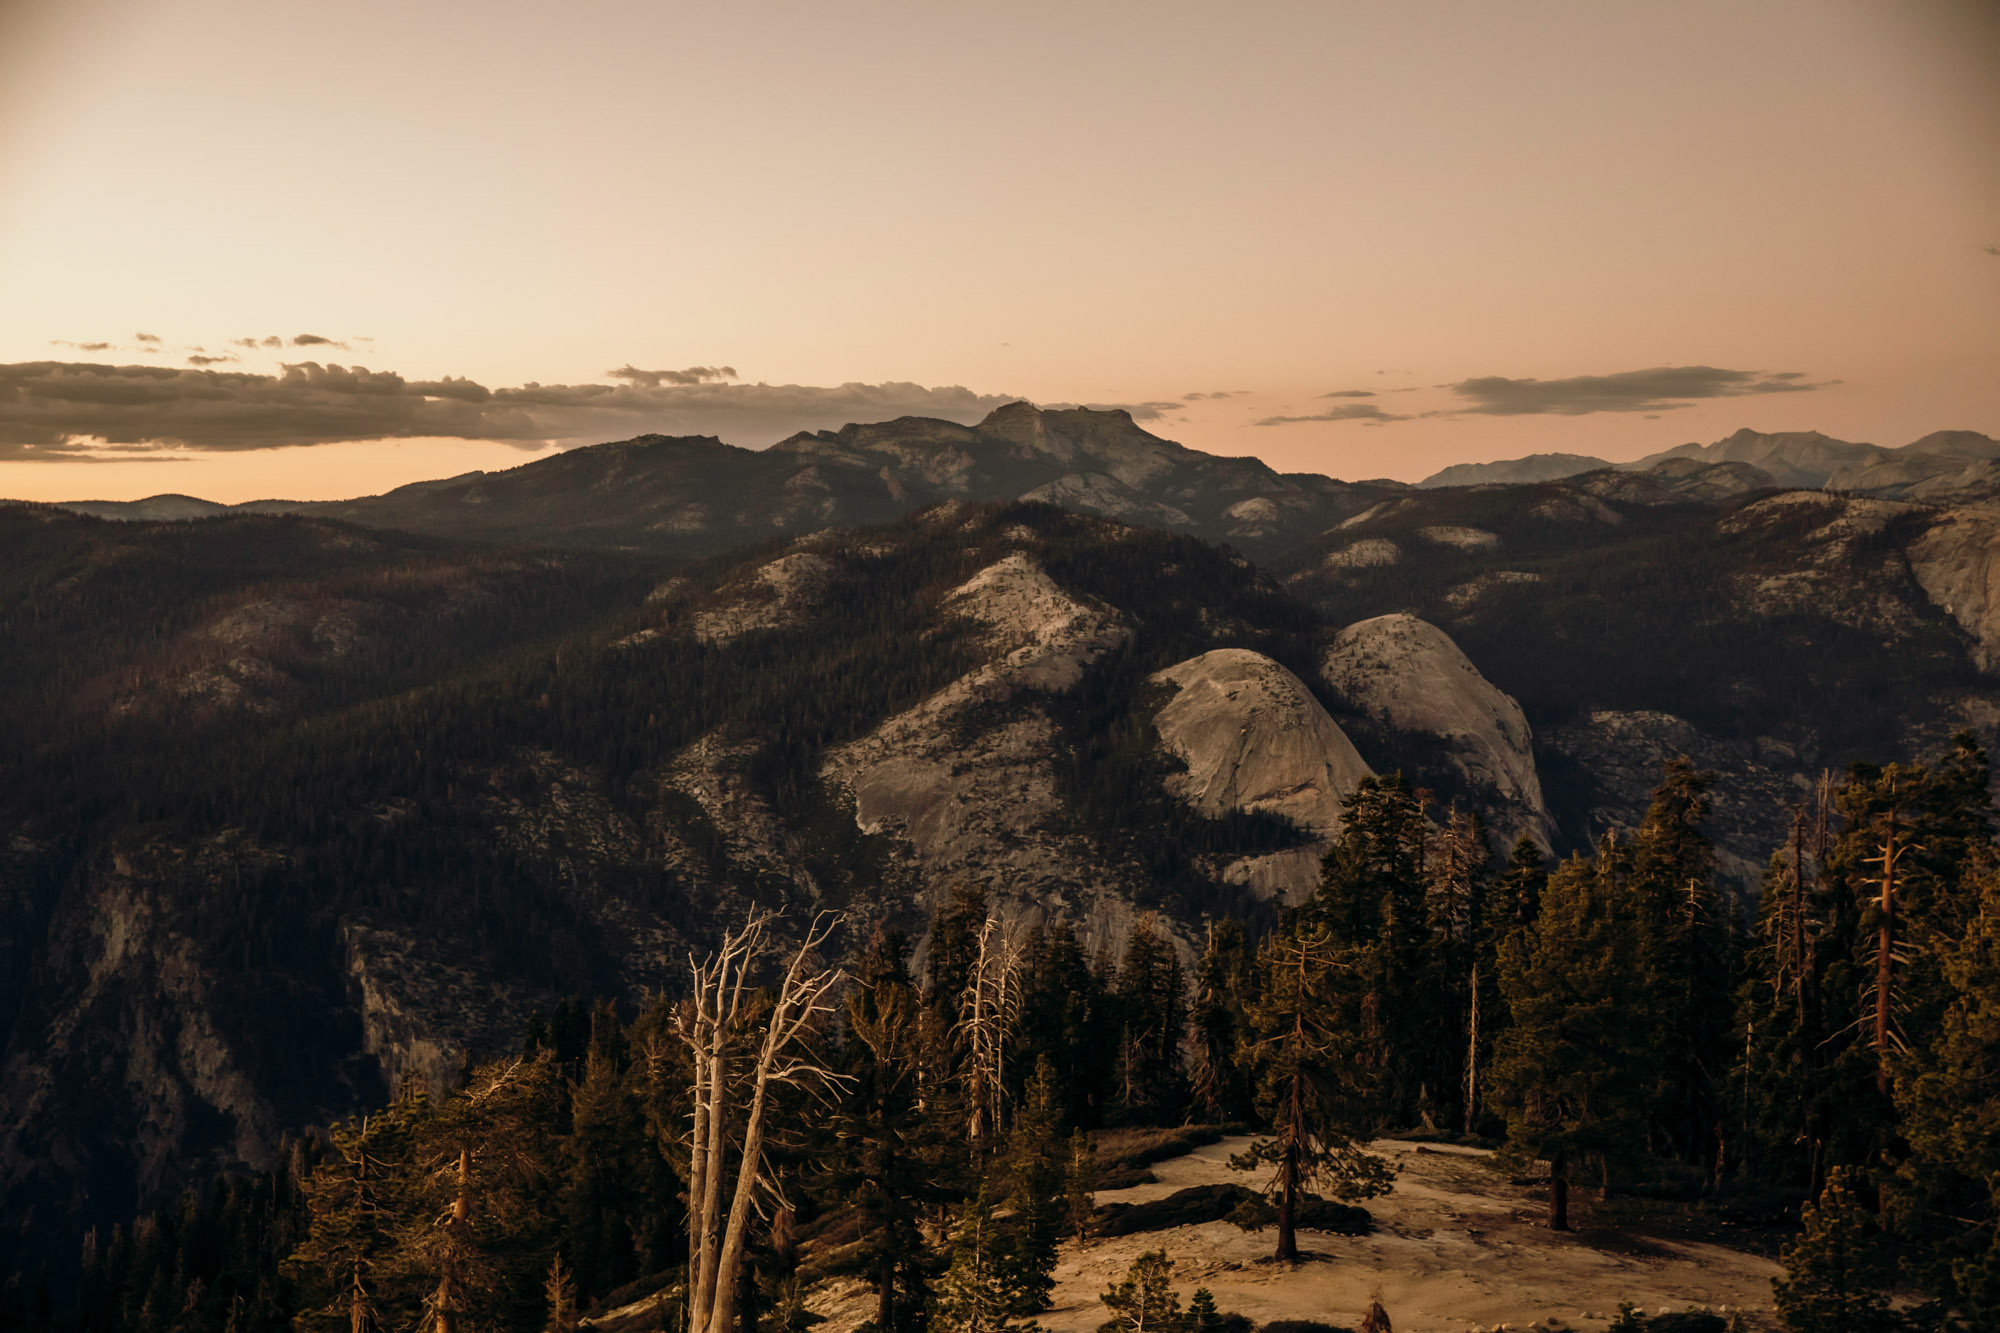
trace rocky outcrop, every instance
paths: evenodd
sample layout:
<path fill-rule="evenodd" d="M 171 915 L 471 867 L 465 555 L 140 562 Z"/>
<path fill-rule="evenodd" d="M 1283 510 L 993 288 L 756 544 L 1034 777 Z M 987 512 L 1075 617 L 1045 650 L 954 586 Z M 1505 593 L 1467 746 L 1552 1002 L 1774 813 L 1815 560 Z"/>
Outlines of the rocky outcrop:
<path fill-rule="evenodd" d="M 1294 903 L 1312 891 L 1329 838 L 1341 828 L 1341 801 L 1370 770 L 1349 739 L 1307 687 L 1293 673 L 1269 657 L 1244 649 L 1217 649 L 1157 673 L 1151 679 L 1176 691 L 1153 717 L 1161 744 L 1188 767 L 1168 780 L 1169 789 L 1210 817 L 1243 810 L 1285 817 L 1313 838 L 1309 845 L 1235 862 L 1224 869 L 1224 880 Z"/>
<path fill-rule="evenodd" d="M 1396 543 L 1385 538 L 1364 538 L 1329 552 L 1321 562 L 1322 568 L 1329 570 L 1369 568 L 1396 564 L 1402 554 Z"/>
<path fill-rule="evenodd" d="M 1630 830 L 1639 825 L 1667 760 L 1682 758 L 1717 777 L 1711 792 L 1712 815 L 1703 827 L 1715 845 L 1719 871 L 1742 892 L 1754 894 L 1770 852 L 1784 843 L 1790 808 L 1807 794 L 1810 785 L 1800 756 L 1791 745 L 1772 737 L 1730 739 L 1709 735 L 1680 717 L 1659 711 L 1597 709 L 1571 722 L 1549 728 L 1542 738 L 1544 748 L 1586 776 L 1587 794 L 1578 827 L 1567 830 L 1578 842 L 1596 839 L 1608 830 Z"/>
<path fill-rule="evenodd" d="M 13 1209 L 37 1208 L 45 1225 L 55 1225 L 87 1203 L 116 1206 L 159 1197 L 190 1175 L 243 1165 L 267 1167 L 281 1139 L 282 1118 L 247 1069 L 257 1055 L 223 1019 L 228 981 L 194 938 L 189 921 L 162 887 L 177 877 L 257 873 L 276 864 L 267 852 L 227 833 L 192 848 L 148 843 L 117 851 L 80 872 L 78 886 L 49 923 L 52 946 L 38 961 L 17 1022 L 30 1023 L 39 1040 L 11 1043 L 0 1076 L 0 1197 Z M 293 1099 L 291 1111 L 334 1080 L 320 1077 L 320 1086 Z"/>
<path fill-rule="evenodd" d="M 1932 602 L 1949 614 L 1972 639 L 1974 659 L 1982 671 L 1993 672 L 2000 663 L 2000 511 L 1957 509 L 1947 511 L 1908 547 L 1911 572 Z"/>
<path fill-rule="evenodd" d="M 1498 535 L 1482 529 L 1459 525 L 1434 525 L 1417 528 L 1417 535 L 1429 542 L 1469 552 L 1493 550 L 1498 548 L 1500 541 Z"/>
<path fill-rule="evenodd" d="M 1075 598 L 1055 584 L 1029 554 L 1016 552 L 982 570 L 947 595 L 945 610 L 976 623 L 986 661 L 914 707 L 883 722 L 869 734 L 830 753 L 821 771 L 853 801 L 856 823 L 864 833 L 890 836 L 903 846 L 924 880 L 938 886 L 960 878 L 1042 904 L 1073 904 L 1091 912 L 1109 875 L 1087 842 L 1056 828 L 1060 807 L 1055 772 L 1056 728 L 1038 694 L 1073 690 L 1090 664 L 1123 642 L 1130 632 L 1116 612 Z"/>
<path fill-rule="evenodd" d="M 836 573 L 836 565 L 826 557 L 809 551 L 794 551 L 762 565 L 743 578 L 720 605 L 699 612 L 692 618 L 695 635 L 712 643 L 721 643 L 755 630 L 781 628 L 794 623 L 808 614 Z"/>
<path fill-rule="evenodd" d="M 1485 807 L 1490 826 L 1507 841 L 1529 835 L 1548 847 L 1551 830 L 1534 759 L 1532 735 L 1519 703 L 1485 679 L 1444 631 L 1412 615 L 1396 613 L 1359 622 L 1340 631 L 1321 659 L 1322 678 L 1349 704 L 1390 730 L 1434 737 L 1443 742 L 1448 762 Z"/>

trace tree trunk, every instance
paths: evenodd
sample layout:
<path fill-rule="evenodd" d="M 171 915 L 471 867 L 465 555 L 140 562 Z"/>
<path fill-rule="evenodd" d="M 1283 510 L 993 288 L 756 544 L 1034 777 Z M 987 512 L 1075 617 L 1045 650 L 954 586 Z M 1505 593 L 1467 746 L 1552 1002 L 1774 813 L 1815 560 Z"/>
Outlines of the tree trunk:
<path fill-rule="evenodd" d="M 433 1327 L 436 1333 L 457 1333 L 460 1301 L 458 1274 L 459 1250 L 469 1229 L 470 1203 L 470 1147 L 461 1147 L 458 1163 L 458 1190 L 446 1225 L 448 1242 L 440 1270 L 439 1283 L 433 1298 Z"/>
<path fill-rule="evenodd" d="M 893 1333 L 894 1293 L 894 1280 L 895 1262 L 893 1254 L 885 1252 L 881 1259 L 878 1277 L 876 1329 L 878 1333 Z"/>
<path fill-rule="evenodd" d="M 1891 1037 L 1891 1002 L 1893 981 L 1894 911 L 1894 884 L 1895 864 L 1899 854 L 1896 844 L 1896 812 L 1892 809 L 1889 813 L 1887 833 L 1882 852 L 1882 873 L 1879 911 L 1874 1041 L 1877 1058 L 1876 1084 L 1879 1092 L 1886 1096 L 1889 1091 L 1889 1049 Z"/>
<path fill-rule="evenodd" d="M 1568 1207 L 1569 1197 L 1568 1161 L 1565 1154 L 1559 1153 L 1552 1157 L 1551 1162 L 1549 1205 L 1549 1228 L 1554 1231 L 1569 1231 Z"/>
<path fill-rule="evenodd" d="M 1304 1132 L 1301 1081 L 1295 1072 L 1291 1081 L 1288 1102 L 1288 1121 L 1285 1138 L 1281 1190 L 1278 1212 L 1278 1243 L 1276 1257 L 1281 1262 L 1295 1263 L 1299 1258 L 1296 1237 L 1296 1201 L 1300 1172 L 1299 1159 Z"/>
<path fill-rule="evenodd" d="M 1479 1001 L 1480 968 L 1475 958 L 1470 971 L 1470 996 L 1468 1028 L 1463 1126 L 1463 1132 L 1468 1136 L 1473 1133 L 1477 1112 L 1478 1079 Z"/>

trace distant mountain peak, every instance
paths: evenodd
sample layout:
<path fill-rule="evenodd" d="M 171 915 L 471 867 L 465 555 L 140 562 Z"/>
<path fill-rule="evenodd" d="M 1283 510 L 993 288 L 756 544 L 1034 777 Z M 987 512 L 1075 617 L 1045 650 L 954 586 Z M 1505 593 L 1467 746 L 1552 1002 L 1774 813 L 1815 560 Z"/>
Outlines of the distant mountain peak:
<path fill-rule="evenodd" d="M 1471 485 L 1525 483 L 1551 481 L 1613 466 L 1609 461 L 1591 456 L 1553 452 L 1530 455 L 1522 458 L 1483 463 L 1466 463 L 1449 466 L 1417 483 L 1421 489 Z"/>

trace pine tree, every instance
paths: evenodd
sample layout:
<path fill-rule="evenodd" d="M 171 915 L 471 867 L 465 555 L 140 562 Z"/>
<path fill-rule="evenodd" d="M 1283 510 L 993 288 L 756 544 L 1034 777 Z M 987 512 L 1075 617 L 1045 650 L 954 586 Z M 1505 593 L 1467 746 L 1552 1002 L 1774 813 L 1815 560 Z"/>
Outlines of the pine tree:
<path fill-rule="evenodd" d="M 2000 1327 L 2000 869 L 1985 855 L 1968 878 L 1973 911 L 1960 939 L 1939 947 L 1942 976 L 1951 997 L 1934 1036 L 1896 1063 L 1895 1095 L 1909 1152 L 1887 1183 L 1884 1213 L 1897 1235 L 1924 1256 L 1914 1276 L 1958 1318 L 1973 1327 Z"/>
<path fill-rule="evenodd" d="M 1010 1184 L 1005 1202 L 1010 1211 L 1008 1247 L 1008 1281 L 1011 1313 L 1031 1316 L 1049 1308 L 1054 1269 L 1067 1211 L 1065 1192 L 1067 1146 L 1062 1137 L 1052 1067 L 1045 1060 L 1039 1064 L 1009 1138 L 1005 1161 Z"/>
<path fill-rule="evenodd" d="M 1004 1333 L 1024 1327 L 1013 1315 L 1005 1237 L 995 1224 L 987 1193 L 983 1185 L 975 1196 L 962 1207 L 954 1233 L 950 1266 L 937 1283 L 930 1325 L 940 1333 Z"/>
<path fill-rule="evenodd" d="M 853 1203 L 862 1218 L 862 1258 L 873 1274 L 877 1292 L 876 1333 L 901 1333 L 916 1326 L 923 1313 L 923 1274 L 927 1253 L 919 1221 L 920 1208 L 941 1196 L 934 1182 L 937 1145 L 919 1099 L 922 1022 L 919 1000 L 907 971 L 907 943 L 899 930 L 879 933 L 857 964 L 857 982 L 845 999 L 849 1039 L 839 1100 L 831 1181 L 837 1195 Z"/>
<path fill-rule="evenodd" d="M 557 1173 L 552 1128 L 559 1123 L 560 1092 L 554 1060 L 542 1057 L 532 1060 L 513 1060 L 475 1069 L 466 1088 L 443 1102 L 418 1128 L 414 1156 L 420 1171 L 417 1210 L 407 1218 L 399 1260 L 426 1278 L 425 1317 L 433 1333 L 463 1333 L 479 1324 L 521 1320 L 541 1304 L 538 1278 L 553 1247 L 555 1201 L 550 1185 Z"/>
<path fill-rule="evenodd" d="M 1047 1058 L 1056 1071 L 1058 1095 L 1066 1122 L 1087 1127 L 1098 1125 L 1111 1099 L 1120 1035 L 1116 1001 L 1095 970 L 1068 920 L 1059 920 L 1029 941 L 1018 1049 L 1025 1069 L 1032 1070 L 1037 1059 Z"/>
<path fill-rule="evenodd" d="M 568 1170 L 562 1198 L 565 1227 L 575 1269 L 572 1277 L 585 1291 L 602 1293 L 637 1276 L 633 1224 L 641 1208 L 637 1188 L 644 1176 L 639 1158 L 644 1147 L 640 1109 L 624 1083 L 615 1045 L 594 1043 L 585 1060 L 582 1080 L 570 1090 L 571 1129 L 565 1143 Z"/>
<path fill-rule="evenodd" d="M 1451 1060 L 1453 1015 L 1442 1012 L 1425 985 L 1431 970 L 1425 857 L 1428 828 L 1418 797 L 1400 773 L 1383 778 L 1364 778 L 1343 804 L 1343 825 L 1323 863 L 1321 884 L 1305 912 L 1344 953 L 1362 1003 L 1357 1018 L 1363 1042 L 1355 1056 L 1378 1074 L 1376 1082 L 1388 1117 L 1408 1123 L 1421 1113 L 1426 1094 L 1455 1062 Z"/>
<path fill-rule="evenodd" d="M 1209 926 L 1204 952 L 1198 968 L 1192 1027 L 1194 1040 L 1193 1101 L 1201 1114 L 1216 1122 L 1246 1119 L 1251 1109 L 1251 1089 L 1241 1065 L 1242 1011 L 1249 996 L 1248 977 L 1254 965 L 1239 922 L 1226 918 Z"/>
<path fill-rule="evenodd" d="M 576 1286 L 571 1274 L 565 1269 L 559 1254 L 552 1258 L 544 1289 L 549 1312 L 544 1333 L 575 1333 L 579 1318 L 576 1306 Z"/>
<path fill-rule="evenodd" d="M 1780 1253 L 1787 1275 L 1773 1281 L 1774 1303 L 1787 1333 L 1888 1333 L 1903 1326 L 1888 1304 L 1885 1292 L 1894 1274 L 1871 1215 L 1855 1195 L 1851 1173 L 1844 1167 L 1833 1172 L 1817 1203 L 1805 1208 L 1802 1236 Z"/>
<path fill-rule="evenodd" d="M 1650 1086 L 1645 1074 L 1650 1027 L 1644 1012 L 1631 903 L 1620 882 L 1618 849 L 1607 837 L 1594 862 L 1574 856 L 1549 877 L 1534 928 L 1512 935 L 1500 949 L 1499 984 L 1512 1021 L 1497 1043 L 1491 1077 L 1491 1104 L 1506 1118 L 1510 1148 L 1551 1163 L 1550 1227 L 1568 1229 L 1568 1185 L 1573 1166 L 1590 1159 L 1608 1166 L 1638 1153 Z"/>
<path fill-rule="evenodd" d="M 1682 758 L 1667 761 L 1646 812 L 1619 865 L 1632 904 L 1643 1012 L 1654 1021 L 1650 1047 L 1658 1073 L 1651 1091 L 1651 1119 L 1663 1140 L 1686 1162 L 1713 1165 L 1720 1140 L 1721 1074 L 1734 1060 L 1730 919 L 1715 890 L 1715 852 L 1700 826 L 1709 818 L 1713 775 L 1698 772 Z"/>
<path fill-rule="evenodd" d="M 398 1231 L 410 1211 L 413 1186 L 412 1123 L 425 1110 L 423 1094 L 409 1088 L 385 1111 L 331 1131 L 329 1150 L 300 1184 L 311 1218 L 306 1236 L 284 1263 L 299 1285 L 303 1304 L 301 1323 L 308 1327 L 367 1333 L 399 1323 L 398 1313 L 414 1304 L 414 1294 L 392 1260 L 400 1242 Z"/>
<path fill-rule="evenodd" d="M 1200 1287 L 1193 1293 L 1184 1316 L 1183 1327 L 1186 1333 L 1220 1333 L 1226 1324 L 1216 1305 L 1212 1292 L 1207 1287 Z"/>
<path fill-rule="evenodd" d="M 1262 953 L 1264 978 L 1257 1004 L 1249 1015 L 1253 1054 L 1259 1074 L 1259 1104 L 1274 1132 L 1231 1161 L 1233 1167 L 1247 1171 L 1261 1164 L 1274 1168 L 1268 1191 L 1276 1196 L 1278 1233 L 1277 1260 L 1297 1261 L 1296 1222 L 1301 1195 L 1317 1182 L 1341 1198 L 1368 1197 L 1388 1189 L 1388 1168 L 1360 1147 L 1365 1087 L 1357 1072 L 1358 1016 L 1363 1000 L 1356 994 L 1354 949 L 1337 949 L 1327 928 L 1300 917 L 1269 938 Z"/>
<path fill-rule="evenodd" d="M 1184 1333 L 1185 1319 L 1178 1296 L 1171 1285 L 1172 1261 L 1163 1249 L 1143 1253 L 1130 1267 L 1124 1279 L 1103 1293 L 1100 1299 L 1113 1316 L 1099 1326 L 1099 1333 Z"/>
<path fill-rule="evenodd" d="M 1140 917 L 1128 941 L 1119 974 L 1118 998 L 1124 1022 L 1123 1046 L 1124 1084 L 1122 1100 L 1127 1108 L 1151 1117 L 1166 1118 L 1176 1112 L 1184 1097 L 1184 1081 L 1180 1068 L 1180 1048 L 1187 1017 L 1185 982 L 1174 947 L 1151 914 Z"/>
<path fill-rule="evenodd" d="M 1427 1099 L 1449 1114 L 1447 1123 L 1469 1133 L 1473 1127 L 1490 1034 L 1486 1025 L 1494 973 L 1487 919 L 1487 849 L 1484 825 L 1477 815 L 1452 806 L 1442 826 L 1431 834 L 1426 852 L 1428 949 L 1424 953 L 1428 972 L 1423 986 L 1434 1016 L 1433 1032 L 1419 1061 L 1425 1072 Z"/>
<path fill-rule="evenodd" d="M 1095 1145 L 1085 1131 L 1078 1129 L 1072 1132 L 1066 1156 L 1064 1177 L 1065 1226 L 1067 1232 L 1080 1244 L 1086 1242 L 1094 1211 L 1094 1193 L 1097 1182 Z"/>

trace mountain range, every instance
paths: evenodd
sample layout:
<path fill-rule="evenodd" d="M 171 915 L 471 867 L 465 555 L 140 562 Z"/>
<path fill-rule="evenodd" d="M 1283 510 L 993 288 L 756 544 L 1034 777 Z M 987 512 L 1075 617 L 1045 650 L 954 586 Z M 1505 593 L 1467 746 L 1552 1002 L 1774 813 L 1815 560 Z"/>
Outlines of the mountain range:
<path fill-rule="evenodd" d="M 12 1246 L 55 1250 L 215 1169 L 268 1164 L 288 1134 L 374 1104 L 406 1074 L 442 1079 L 566 995 L 630 996 L 672 985 L 688 951 L 751 902 L 919 926 L 939 892 L 969 881 L 1020 914 L 1067 915 L 1094 941 L 1116 941 L 1139 912 L 1156 911 L 1184 944 L 1218 914 L 1260 921 L 1308 890 L 1355 782 L 1391 770 L 1484 817 L 1497 851 L 1522 836 L 1563 853 L 1633 825 L 1665 758 L 1684 756 L 1718 775 L 1712 825 L 1725 877 L 1745 896 L 1821 769 L 1930 751 L 1963 727 L 2000 740 L 2000 510 L 1984 499 L 1885 498 L 1779 479 L 1947 458 L 1963 472 L 1992 464 L 1993 441 L 1963 433 L 1875 453 L 1817 436 L 1756 436 L 1550 480 L 1429 487 L 1295 475 L 1161 441 L 1121 414 L 1015 405 L 972 427 L 912 419 L 801 436 L 765 452 L 656 436 L 327 505 L 0 505 L 0 744 L 13 759 L 0 793 L 0 1193 Z"/>
<path fill-rule="evenodd" d="M 1648 471 L 1668 462 L 1745 465 L 1766 474 L 1771 484 L 1788 487 L 1817 487 L 1885 498 L 1990 500 L 2000 496 L 2000 442 L 1972 430 L 1939 430 L 1898 448 L 1838 440 L 1815 431 L 1763 433 L 1745 429 L 1707 445 L 1689 443 L 1624 464 L 1576 454 L 1536 454 L 1519 459 L 1450 466 L 1416 484 L 1421 488 L 1550 481 L 1606 469 Z"/>

